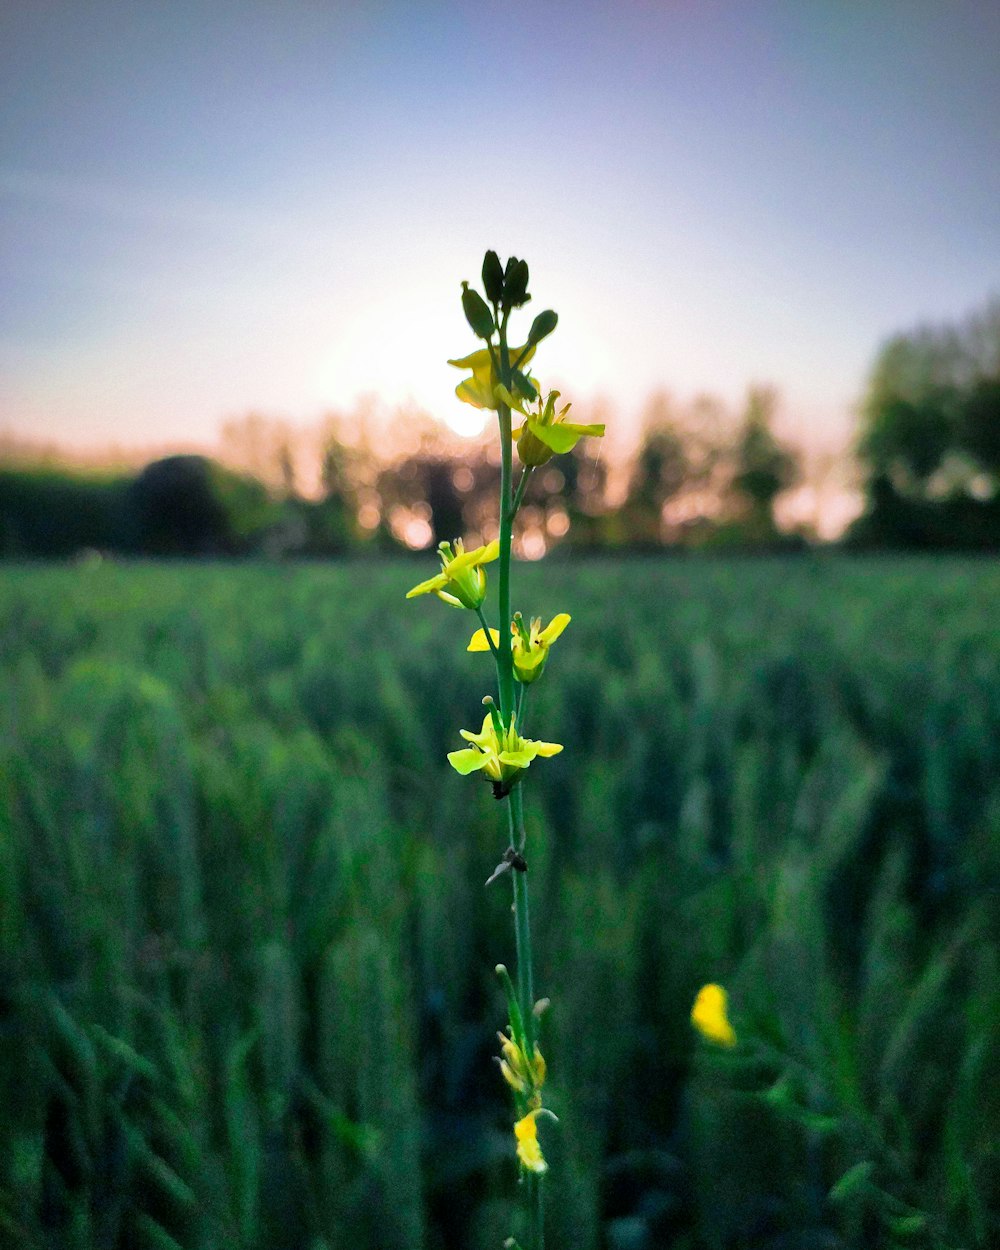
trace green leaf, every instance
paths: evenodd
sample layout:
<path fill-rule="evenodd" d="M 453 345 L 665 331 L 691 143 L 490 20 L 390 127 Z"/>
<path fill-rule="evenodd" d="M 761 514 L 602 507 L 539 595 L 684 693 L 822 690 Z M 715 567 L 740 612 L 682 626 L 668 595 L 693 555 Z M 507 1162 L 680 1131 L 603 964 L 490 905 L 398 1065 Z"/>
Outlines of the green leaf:
<path fill-rule="evenodd" d="M 514 368 L 511 372 L 511 378 L 515 389 L 520 395 L 529 400 L 533 400 L 537 398 L 538 393 L 536 388 L 533 383 L 521 370 Z"/>
<path fill-rule="evenodd" d="M 513 985 L 506 966 L 498 963 L 495 970 L 502 983 L 507 1000 L 509 1018 L 514 1042 L 527 1053 L 527 1041 L 524 1021 Z"/>
<path fill-rule="evenodd" d="M 183 1246 L 171 1236 L 160 1224 L 145 1213 L 140 1213 L 136 1218 L 136 1229 L 142 1239 L 145 1246 L 152 1250 L 184 1250 Z"/>
<path fill-rule="evenodd" d="M 927 1218 L 924 1214 L 918 1213 L 902 1217 L 890 1219 L 889 1226 L 892 1233 L 896 1236 L 905 1238 L 922 1233 L 927 1227 Z"/>
<path fill-rule="evenodd" d="M 836 1205 L 855 1200 L 864 1194 L 870 1184 L 874 1169 L 874 1163 L 866 1160 L 855 1165 L 846 1171 L 828 1192 L 828 1198 L 830 1202 Z"/>
<path fill-rule="evenodd" d="M 159 1082 L 161 1074 L 154 1064 L 136 1051 L 129 1043 L 108 1033 L 101 1025 L 93 1024 L 91 1029 L 94 1039 L 104 1051 L 118 1060 L 131 1070 L 142 1075 L 154 1085 Z"/>

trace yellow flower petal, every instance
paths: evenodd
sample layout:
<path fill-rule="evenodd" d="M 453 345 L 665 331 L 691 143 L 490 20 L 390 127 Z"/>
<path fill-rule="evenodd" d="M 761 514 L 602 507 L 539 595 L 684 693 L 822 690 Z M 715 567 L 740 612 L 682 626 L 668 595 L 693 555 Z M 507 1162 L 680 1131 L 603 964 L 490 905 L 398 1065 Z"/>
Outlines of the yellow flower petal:
<path fill-rule="evenodd" d="M 512 1089 L 519 1093 L 524 1093 L 526 1088 L 526 1084 L 524 1080 L 515 1073 L 506 1060 L 500 1060 L 500 1068 L 503 1078 Z"/>
<path fill-rule="evenodd" d="M 529 766 L 536 753 L 528 749 L 504 750 L 497 755 L 501 764 L 516 769 L 523 769 Z"/>
<path fill-rule="evenodd" d="M 517 1143 L 517 1155 L 521 1163 L 527 1170 L 540 1174 L 547 1172 L 547 1165 L 542 1154 L 537 1135 L 537 1126 L 536 1121 L 540 1110 L 534 1109 L 514 1124 L 514 1130 Z"/>
<path fill-rule="evenodd" d="M 720 1046 L 731 1047 L 736 1045 L 737 1039 L 728 1017 L 728 995 L 723 987 L 713 982 L 702 987 L 697 996 L 691 1014 L 692 1024 L 706 1039 Z"/>
<path fill-rule="evenodd" d="M 484 629 L 479 629 L 474 634 L 467 648 L 468 652 L 484 652 L 490 650 L 490 646 L 485 633 Z M 499 631 L 491 628 L 489 632 L 495 647 L 499 646 L 500 638 Z"/>
<path fill-rule="evenodd" d="M 534 748 L 534 753 L 545 758 L 551 757 L 561 752 L 564 749 L 562 744 L 539 741 L 533 741 L 529 744 Z"/>
<path fill-rule="evenodd" d="M 571 616 L 565 613 L 561 613 L 554 617 L 548 626 L 538 634 L 538 641 L 547 647 L 559 637 L 571 621 Z"/>
<path fill-rule="evenodd" d="M 447 753 L 447 759 L 451 766 L 462 775 L 468 775 L 473 772 L 485 768 L 490 758 L 485 754 L 472 748 L 468 748 Z"/>
<path fill-rule="evenodd" d="M 480 409 L 496 409 L 496 400 L 491 388 L 487 385 L 483 385 L 474 378 L 464 380 L 456 386 L 455 393 L 460 400 Z"/>
<path fill-rule="evenodd" d="M 536 1042 L 534 1048 L 533 1071 L 534 1083 L 536 1087 L 541 1087 L 544 1083 L 547 1071 L 547 1064 Z"/>
<path fill-rule="evenodd" d="M 499 557 L 500 545 L 499 540 L 495 540 L 490 543 L 468 552 L 463 552 L 447 563 L 444 572 L 449 578 L 468 568 L 495 561 Z"/>
<path fill-rule="evenodd" d="M 439 574 L 429 579 L 428 579 L 409 590 L 406 595 L 407 599 L 424 594 L 437 591 L 446 585 L 448 578 L 443 574 Z"/>
<path fill-rule="evenodd" d="M 462 358 L 449 359 L 448 363 L 454 367 L 472 370 L 472 377 L 463 380 L 456 388 L 458 398 L 476 407 L 495 410 L 500 402 L 495 391 L 500 381 L 493 367 L 493 361 L 489 348 L 482 348 Z M 518 367 L 522 368 L 534 356 L 535 346 L 510 348 L 509 358 L 512 365 L 520 360 Z"/>
<path fill-rule="evenodd" d="M 481 348 L 462 358 L 448 359 L 447 363 L 456 368 L 477 370 L 490 365 L 490 351 L 486 348 Z"/>

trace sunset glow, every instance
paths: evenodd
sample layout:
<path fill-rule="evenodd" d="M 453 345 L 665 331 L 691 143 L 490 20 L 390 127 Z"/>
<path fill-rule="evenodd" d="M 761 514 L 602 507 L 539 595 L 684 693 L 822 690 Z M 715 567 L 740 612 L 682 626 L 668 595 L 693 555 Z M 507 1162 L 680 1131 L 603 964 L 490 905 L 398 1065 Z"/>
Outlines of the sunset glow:
<path fill-rule="evenodd" d="M 447 358 L 472 346 L 456 300 L 460 278 L 475 279 L 485 246 L 526 256 L 561 320 L 539 376 L 578 403 L 608 399 L 627 442 L 650 392 L 664 386 L 687 403 L 705 392 L 737 407 L 751 382 L 768 381 L 781 393 L 780 424 L 809 448 L 844 450 L 867 369 L 884 336 L 923 317 L 949 319 L 980 303 L 998 286 L 1000 167 L 995 159 L 1000 11 L 994 6 L 661 5 L 512 5 L 508 16 L 523 36 L 516 88 L 503 97 L 506 132 L 520 137 L 499 184 L 481 176 L 489 126 L 477 106 L 491 37 L 490 14 L 474 5 L 243 6 L 208 11 L 188 0 L 157 10 L 95 3 L 6 7 L 0 35 L 5 125 L 0 171 L 6 297 L 0 319 L 0 432 L 73 448 L 214 445 L 223 421 L 253 411 L 307 426 L 359 402 L 422 407 L 463 435 L 481 429 L 480 415 L 455 401 Z"/>

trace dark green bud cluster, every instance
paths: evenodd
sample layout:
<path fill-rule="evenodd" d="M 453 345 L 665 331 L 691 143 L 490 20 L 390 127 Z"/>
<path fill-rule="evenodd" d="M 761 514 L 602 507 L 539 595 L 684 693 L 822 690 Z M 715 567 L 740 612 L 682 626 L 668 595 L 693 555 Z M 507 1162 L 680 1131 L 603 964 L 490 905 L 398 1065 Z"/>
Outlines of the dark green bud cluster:
<path fill-rule="evenodd" d="M 470 287 L 468 282 L 462 282 L 462 305 L 468 323 L 477 337 L 489 342 L 498 326 L 498 315 L 501 310 L 506 313 L 529 302 L 531 297 L 527 290 L 529 275 L 527 262 L 516 257 L 509 257 L 506 266 L 502 266 L 498 254 L 490 249 L 485 254 L 482 269 L 482 278 L 486 299 Z M 559 319 L 553 310 L 545 310 L 535 318 L 530 329 L 526 345 L 532 347 L 553 332 Z M 522 392 L 527 398 L 534 398 L 533 389 L 530 384 Z"/>
<path fill-rule="evenodd" d="M 492 250 L 488 250 L 484 257 L 482 272 L 483 285 L 487 300 L 496 308 L 502 308 L 505 312 L 521 306 L 528 302 L 531 298 L 527 291 L 529 272 L 527 262 L 510 256 L 505 267 L 501 265 L 498 254 Z"/>

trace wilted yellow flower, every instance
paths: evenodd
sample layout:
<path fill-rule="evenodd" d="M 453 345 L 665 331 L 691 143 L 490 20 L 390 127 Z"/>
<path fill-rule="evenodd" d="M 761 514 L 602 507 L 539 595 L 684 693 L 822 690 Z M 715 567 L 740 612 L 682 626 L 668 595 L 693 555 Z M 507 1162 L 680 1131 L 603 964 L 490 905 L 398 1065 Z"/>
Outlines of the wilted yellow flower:
<path fill-rule="evenodd" d="M 468 748 L 450 752 L 447 758 L 452 767 L 463 776 L 481 770 L 494 783 L 494 792 L 498 798 L 507 794 L 523 772 L 537 756 L 550 757 L 562 751 L 563 745 L 521 738 L 516 732 L 514 715 L 508 728 L 504 730 L 501 722 L 498 729 L 499 714 L 492 708 L 484 718 L 481 732 L 477 734 L 464 730 L 460 731 L 461 736 L 473 745 Z"/>
<path fill-rule="evenodd" d="M 533 618 L 529 628 L 525 628 L 519 614 L 511 624 L 513 665 L 515 677 L 524 684 L 529 684 L 541 676 L 551 644 L 559 637 L 571 620 L 568 614 L 560 613 L 542 630 L 540 618 Z M 490 644 L 483 629 L 479 629 L 474 633 L 467 649 L 470 653 L 489 650 Z M 498 630 L 491 629 L 490 634 L 494 647 L 499 645 L 500 638 Z"/>
<path fill-rule="evenodd" d="M 708 1040 L 720 1046 L 731 1047 L 736 1045 L 737 1039 L 727 1014 L 728 995 L 723 987 L 714 983 L 704 985 L 697 994 L 691 1014 L 691 1021 L 694 1027 Z"/>
<path fill-rule="evenodd" d="M 582 436 L 604 437 L 605 424 L 574 424 L 563 420 L 571 405 L 567 404 L 556 414 L 554 405 L 561 392 L 551 390 L 544 402 L 539 398 L 536 412 L 526 410 L 523 404 L 501 386 L 498 390 L 501 398 L 525 417 L 525 422 L 514 434 L 520 460 L 525 467 L 536 467 L 544 464 L 555 454 L 570 452 Z"/>
<path fill-rule="evenodd" d="M 442 600 L 454 606 L 476 610 L 483 604 L 486 592 L 486 576 L 482 566 L 499 558 L 499 541 L 495 541 L 465 553 L 462 539 L 456 539 L 453 544 L 443 542 L 439 544 L 438 551 L 443 570 L 437 575 L 419 584 L 408 591 L 406 597 L 411 598 L 428 593 L 434 593 Z"/>
<path fill-rule="evenodd" d="M 500 381 L 493 367 L 493 356 L 489 348 L 482 348 L 461 359 L 449 359 L 447 363 L 455 367 L 472 370 L 472 377 L 465 379 L 456 386 L 456 393 L 459 399 L 478 408 L 496 410 L 498 405 L 497 387 Z M 511 363 L 519 362 L 520 369 L 532 359 L 536 349 L 534 345 L 526 345 L 520 348 L 510 348 L 509 356 Z"/>
<path fill-rule="evenodd" d="M 521 1163 L 527 1170 L 540 1174 L 547 1172 L 547 1165 L 542 1154 L 538 1139 L 536 1120 L 541 1110 L 536 1108 L 530 1111 L 513 1125 L 517 1146 L 517 1156 Z"/>

